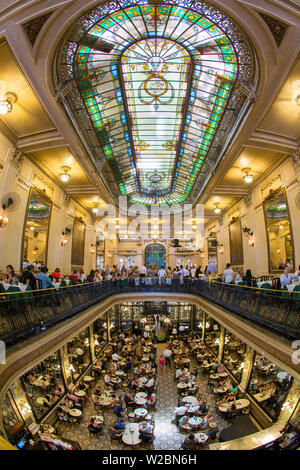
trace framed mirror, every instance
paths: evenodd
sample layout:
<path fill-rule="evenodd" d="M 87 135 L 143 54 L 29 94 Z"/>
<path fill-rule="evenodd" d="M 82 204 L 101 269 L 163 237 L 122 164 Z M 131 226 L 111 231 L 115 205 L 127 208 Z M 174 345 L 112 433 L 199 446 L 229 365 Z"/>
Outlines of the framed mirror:
<path fill-rule="evenodd" d="M 23 238 L 22 249 L 21 272 L 28 264 L 32 264 L 36 270 L 39 270 L 42 266 L 47 264 L 47 251 L 49 231 L 50 221 L 52 208 L 52 204 L 51 200 L 34 188 L 32 188 L 29 195 L 24 227 L 24 233 Z"/>
<path fill-rule="evenodd" d="M 269 259 L 269 272 L 278 272 L 283 271 L 286 265 L 290 267 L 292 273 L 295 271 L 294 245 L 287 199 L 286 194 L 284 189 L 271 193 L 269 197 L 264 200 L 264 210 L 267 234 Z"/>

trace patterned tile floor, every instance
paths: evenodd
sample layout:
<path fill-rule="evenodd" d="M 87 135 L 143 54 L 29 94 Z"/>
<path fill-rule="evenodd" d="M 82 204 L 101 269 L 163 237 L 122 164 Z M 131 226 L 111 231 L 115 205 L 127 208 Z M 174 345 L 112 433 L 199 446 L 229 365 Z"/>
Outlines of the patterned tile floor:
<path fill-rule="evenodd" d="M 156 450 L 176 450 L 180 448 L 186 436 L 178 430 L 175 424 L 171 424 L 174 417 L 174 410 L 178 403 L 178 396 L 176 384 L 174 380 L 174 365 L 170 367 L 158 368 L 157 375 L 157 401 L 156 412 L 154 413 L 155 421 L 154 433 L 155 437 L 152 448 Z M 108 429 L 116 423 L 116 419 L 111 409 L 104 412 L 105 418 L 104 435 L 97 437 L 94 436 L 90 437 L 87 428 L 89 418 L 95 414 L 94 408 L 90 398 L 84 408 L 82 423 L 73 424 L 58 422 L 57 427 L 59 435 L 65 438 L 77 441 L 83 450 L 119 450 L 124 447 L 116 441 L 111 442 L 108 433 Z M 215 400 L 214 396 L 207 388 L 207 376 L 199 374 L 198 378 L 199 388 L 200 392 L 207 398 L 207 402 L 210 407 L 210 413 L 212 413 L 220 431 L 229 425 L 225 420 L 220 417 L 215 411 Z M 157 350 L 157 357 L 159 357 L 167 345 L 159 344 Z M 139 445 L 134 449 L 146 449 L 145 445 Z M 192 358 L 191 367 L 197 364 Z M 101 384 L 103 379 L 99 379 L 97 383 Z M 120 389 L 116 392 L 120 395 Z"/>

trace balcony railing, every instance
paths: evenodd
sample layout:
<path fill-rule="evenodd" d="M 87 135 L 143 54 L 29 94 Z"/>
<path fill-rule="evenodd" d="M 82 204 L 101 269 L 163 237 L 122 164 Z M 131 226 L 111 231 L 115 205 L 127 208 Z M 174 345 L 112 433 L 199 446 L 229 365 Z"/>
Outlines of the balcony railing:
<path fill-rule="evenodd" d="M 158 278 L 149 279 L 143 278 L 130 280 L 126 279 L 120 279 L 97 283 L 86 284 L 38 291 L 26 291 L 22 293 L 0 294 L 0 339 L 9 343 L 15 342 L 18 338 L 25 337 L 38 332 L 57 322 L 72 316 L 101 301 L 108 297 L 119 293 L 152 292 L 154 297 L 156 292 L 167 292 L 195 294 L 223 307 L 232 313 L 256 323 L 283 336 L 294 339 L 300 339 L 300 294 L 268 289 L 251 288 L 221 283 L 187 279 L 183 280 L 176 279 L 159 281 Z"/>

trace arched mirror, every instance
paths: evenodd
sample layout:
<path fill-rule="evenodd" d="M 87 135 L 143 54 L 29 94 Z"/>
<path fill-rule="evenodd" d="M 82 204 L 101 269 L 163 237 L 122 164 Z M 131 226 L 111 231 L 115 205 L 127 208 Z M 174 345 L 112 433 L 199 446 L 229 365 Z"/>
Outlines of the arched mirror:
<path fill-rule="evenodd" d="M 284 270 L 285 266 L 290 267 L 291 271 L 295 270 L 294 251 L 293 237 L 286 194 L 284 189 L 282 189 L 272 193 L 264 200 L 264 211 L 266 223 L 269 257 L 269 268 L 270 272 L 279 272 Z"/>
<path fill-rule="evenodd" d="M 36 189 L 32 188 L 29 195 L 26 215 L 25 219 L 23 241 L 22 250 L 21 271 L 29 265 L 34 265 L 35 270 L 39 270 L 42 266 L 47 264 L 47 250 L 49 230 L 52 206 L 52 201 Z"/>

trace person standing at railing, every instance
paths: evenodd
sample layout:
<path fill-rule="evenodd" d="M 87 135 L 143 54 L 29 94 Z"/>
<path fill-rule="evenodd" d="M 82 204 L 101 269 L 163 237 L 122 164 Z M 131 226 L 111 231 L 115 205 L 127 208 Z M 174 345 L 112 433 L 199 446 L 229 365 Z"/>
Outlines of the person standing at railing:
<path fill-rule="evenodd" d="M 223 281 L 226 285 L 227 284 L 233 283 L 232 282 L 234 278 L 234 273 L 231 267 L 231 264 L 229 263 L 226 265 L 226 269 L 224 271 L 223 277 Z"/>

